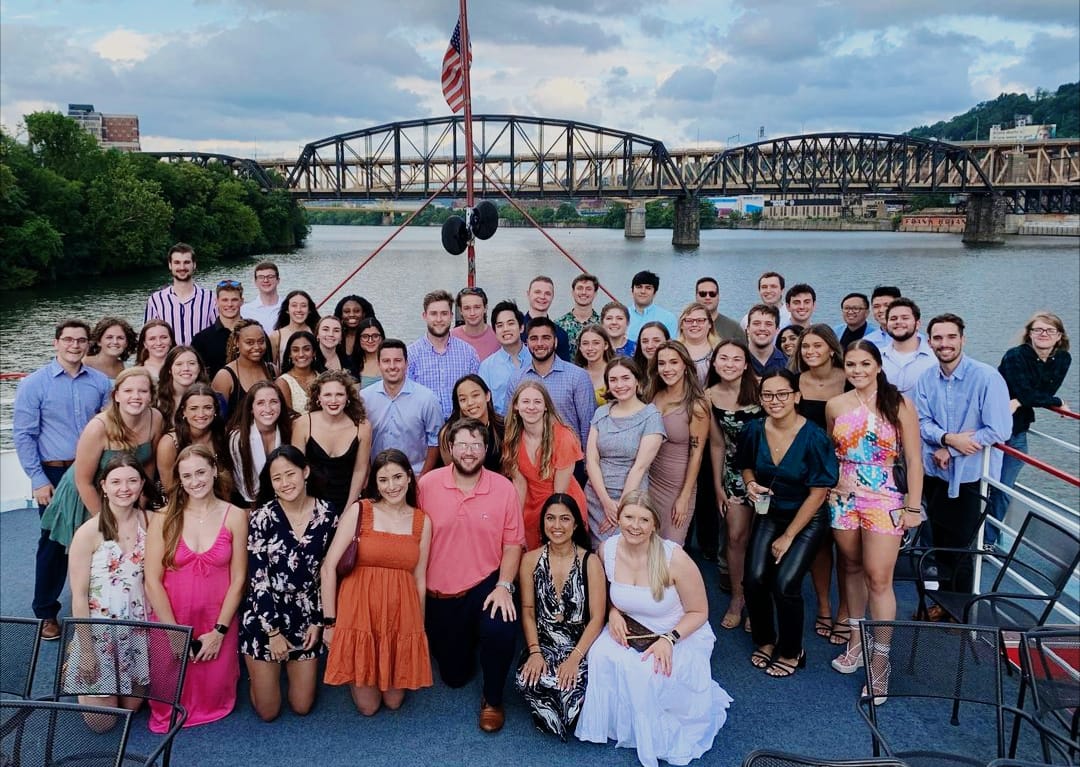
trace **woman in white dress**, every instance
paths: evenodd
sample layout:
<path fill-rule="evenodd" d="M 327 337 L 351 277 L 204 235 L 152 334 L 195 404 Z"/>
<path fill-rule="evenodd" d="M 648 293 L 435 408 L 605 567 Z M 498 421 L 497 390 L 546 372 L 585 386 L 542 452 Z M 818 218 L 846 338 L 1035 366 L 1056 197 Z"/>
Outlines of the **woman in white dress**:
<path fill-rule="evenodd" d="M 708 752 L 733 700 L 712 678 L 710 660 L 715 636 L 708 622 L 707 598 L 700 571 L 680 546 L 659 536 L 660 518 L 645 491 L 633 491 L 625 496 L 619 506 L 619 534 L 603 542 L 599 551 L 610 586 L 609 624 L 588 652 L 589 682 L 576 732 L 578 739 L 602 743 L 616 739 L 618 747 L 636 747 L 639 762 L 646 767 L 655 767 L 661 759 L 673 765 L 684 765 Z"/>

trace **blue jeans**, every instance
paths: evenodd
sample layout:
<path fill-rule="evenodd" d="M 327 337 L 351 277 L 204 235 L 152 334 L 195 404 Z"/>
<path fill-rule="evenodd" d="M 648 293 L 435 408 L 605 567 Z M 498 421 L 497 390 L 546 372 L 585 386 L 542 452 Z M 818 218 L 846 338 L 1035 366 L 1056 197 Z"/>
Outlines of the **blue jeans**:
<path fill-rule="evenodd" d="M 992 487 L 989 492 L 988 499 L 988 511 L 997 521 L 1003 521 L 1008 509 L 1011 497 L 997 488 Z M 1019 473 L 1024 464 L 1022 461 L 1006 453 L 1003 457 L 1000 478 L 1001 483 L 1010 488 L 1014 487 Z M 1027 431 L 1023 431 L 1010 438 L 1005 444 L 1024 453 L 1028 452 Z M 991 524 L 986 524 L 984 531 L 984 544 L 995 544 L 999 538 L 999 530 Z"/>

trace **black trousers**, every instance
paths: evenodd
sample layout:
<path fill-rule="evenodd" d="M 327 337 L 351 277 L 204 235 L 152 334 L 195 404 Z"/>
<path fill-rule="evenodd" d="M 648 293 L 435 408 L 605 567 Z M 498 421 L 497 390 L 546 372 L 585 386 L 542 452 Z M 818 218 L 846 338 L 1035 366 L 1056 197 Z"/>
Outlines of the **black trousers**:
<path fill-rule="evenodd" d="M 774 643 L 778 656 L 795 659 L 801 653 L 804 615 L 802 584 L 823 537 L 828 532 L 828 516 L 819 510 L 812 519 L 794 539 L 790 547 L 778 564 L 771 552 L 771 545 L 787 528 L 792 517 L 780 517 L 774 513 L 755 516 L 746 556 L 744 583 L 746 603 L 751 624 L 753 641 L 756 647 Z"/>
<path fill-rule="evenodd" d="M 442 680 L 452 688 L 462 687 L 474 677 L 478 648 L 483 679 L 483 695 L 487 703 L 494 706 L 502 706 L 506 680 L 514 659 L 516 644 L 520 630 L 519 621 L 505 621 L 500 612 L 492 619 L 490 609 L 482 610 L 483 602 L 496 586 L 498 575 L 496 571 L 458 598 L 434 598 L 429 595 L 426 601 L 426 629 L 432 654 L 437 663 Z"/>
<path fill-rule="evenodd" d="M 926 475 L 924 479 L 924 493 L 927 514 L 935 547 L 970 548 L 974 542 L 980 515 L 979 482 L 960 483 L 958 498 L 948 498 L 948 481 Z M 941 590 L 972 594 L 974 583 L 974 562 L 971 556 L 949 552 L 935 552 L 942 581 Z"/>
<path fill-rule="evenodd" d="M 706 445 L 697 482 L 696 504 L 691 521 L 692 531 L 688 530 L 687 540 L 694 538 L 700 551 L 709 559 L 717 559 L 723 552 L 723 543 L 726 539 L 726 529 L 720 519 L 714 484 L 714 477 L 710 451 Z"/>
<path fill-rule="evenodd" d="M 66 581 L 68 565 L 68 555 L 64 546 L 50 539 L 49 531 L 41 530 L 35 557 L 35 581 L 32 607 L 35 617 L 42 619 L 57 619 L 61 606 L 59 599 Z M 66 468 L 44 466 L 43 471 L 55 490 L 66 471 L 73 471 L 74 467 Z M 39 519 L 47 507 L 39 506 Z"/>

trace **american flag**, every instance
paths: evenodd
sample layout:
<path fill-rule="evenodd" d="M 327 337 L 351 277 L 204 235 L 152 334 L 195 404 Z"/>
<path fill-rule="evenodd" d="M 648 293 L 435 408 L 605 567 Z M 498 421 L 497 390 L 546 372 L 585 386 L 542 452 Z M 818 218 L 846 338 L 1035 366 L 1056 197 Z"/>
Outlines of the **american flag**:
<path fill-rule="evenodd" d="M 465 81 L 465 73 L 462 66 L 461 45 L 461 24 L 459 19 L 456 25 L 447 51 L 443 60 L 441 77 L 444 96 L 452 112 L 460 111 L 464 107 L 465 101 L 464 85 Z M 471 44 L 468 58 L 471 66 Z"/>

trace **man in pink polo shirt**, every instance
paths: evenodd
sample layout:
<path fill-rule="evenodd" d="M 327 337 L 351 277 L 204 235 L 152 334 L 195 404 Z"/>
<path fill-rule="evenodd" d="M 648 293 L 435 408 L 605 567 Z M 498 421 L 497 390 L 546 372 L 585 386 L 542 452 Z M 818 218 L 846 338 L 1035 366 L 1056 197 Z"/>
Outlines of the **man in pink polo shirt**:
<path fill-rule="evenodd" d="M 494 733 L 504 726 L 503 694 L 519 631 L 514 597 L 514 584 L 525 540 L 521 501 L 509 479 L 483 468 L 489 431 L 476 419 L 462 418 L 449 426 L 452 465 L 425 473 L 418 483 L 418 502 L 433 524 L 427 572 L 426 628 L 431 649 L 444 683 L 453 688 L 463 687 L 474 675 L 478 645 L 483 679 L 483 696 L 479 718 L 480 730 Z"/>

